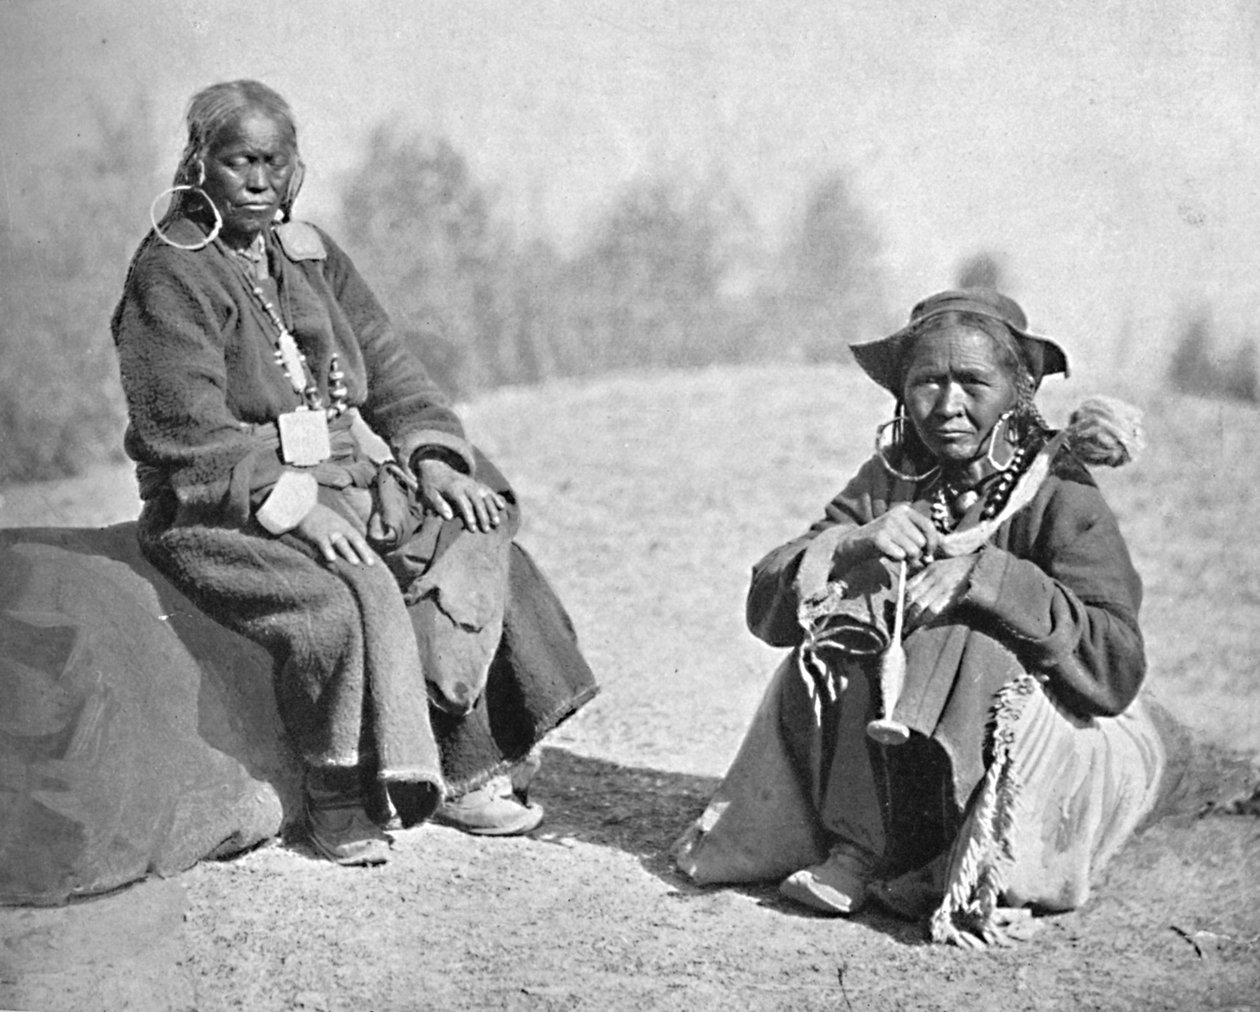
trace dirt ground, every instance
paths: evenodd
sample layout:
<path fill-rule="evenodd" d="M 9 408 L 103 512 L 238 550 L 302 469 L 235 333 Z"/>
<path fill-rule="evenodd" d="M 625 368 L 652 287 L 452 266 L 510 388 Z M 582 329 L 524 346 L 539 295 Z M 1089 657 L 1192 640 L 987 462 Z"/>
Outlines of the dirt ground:
<path fill-rule="evenodd" d="M 847 921 L 817 917 L 781 903 L 773 887 L 697 889 L 671 872 L 665 851 L 717 786 L 778 654 L 755 641 L 742 627 L 742 599 L 751 562 L 807 525 L 868 450 L 874 425 L 891 407 L 856 373 L 826 366 L 633 375 L 496 392 L 463 409 L 474 437 L 513 479 L 528 511 L 521 538 L 552 577 L 574 616 L 604 694 L 551 737 L 534 794 L 547 810 L 546 823 L 529 838 L 489 841 L 430 826 L 397 833 L 392 862 L 375 870 L 341 869 L 313 860 L 299 843 L 281 843 L 66 908 L 0 910 L 0 1009 L 61 1010 L 782 1009 L 895 1010 L 1260 1009 L 1260 818 L 1186 812 L 1158 823 L 1125 848 L 1082 911 L 1042 920 L 1037 936 L 1017 948 L 972 952 L 925 944 L 922 927 L 869 912 Z M 1147 410 L 1151 449 L 1133 468 L 1100 476 L 1148 586 L 1144 613 L 1153 691 L 1208 742 L 1260 757 L 1260 608 L 1260 542 L 1231 536 L 1246 516 L 1260 464 L 1260 427 L 1254 410 L 1177 397 L 1128 393 Z M 129 469 L 112 465 L 76 481 L 0 490 L 0 524 L 106 524 L 135 515 Z M 1043 398 L 1052 423 L 1091 387 Z"/>

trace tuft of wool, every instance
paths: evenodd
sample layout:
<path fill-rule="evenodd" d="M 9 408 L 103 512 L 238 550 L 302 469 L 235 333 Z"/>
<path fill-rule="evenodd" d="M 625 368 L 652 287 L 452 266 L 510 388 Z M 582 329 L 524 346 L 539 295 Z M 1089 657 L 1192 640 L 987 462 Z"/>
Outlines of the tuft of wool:
<path fill-rule="evenodd" d="M 1140 408 L 1115 398 L 1096 396 L 1085 400 L 1072 412 L 1067 429 L 1068 438 L 1075 455 L 1086 464 L 1117 467 L 1134 460 L 1145 447 L 1145 439 Z"/>

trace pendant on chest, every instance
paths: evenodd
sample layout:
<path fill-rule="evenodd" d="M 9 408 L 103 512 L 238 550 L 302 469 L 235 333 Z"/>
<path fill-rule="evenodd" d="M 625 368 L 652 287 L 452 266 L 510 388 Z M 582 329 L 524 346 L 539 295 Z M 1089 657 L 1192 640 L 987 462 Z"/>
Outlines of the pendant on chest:
<path fill-rule="evenodd" d="M 331 454 L 331 443 L 326 412 L 321 408 L 299 408 L 279 415 L 277 419 L 282 459 L 287 464 L 298 467 L 314 466 L 329 458 Z"/>
<path fill-rule="evenodd" d="M 973 489 L 969 489 L 959 494 L 953 501 L 953 511 L 956 516 L 960 516 L 966 513 L 975 506 L 981 497 L 980 493 Z"/>

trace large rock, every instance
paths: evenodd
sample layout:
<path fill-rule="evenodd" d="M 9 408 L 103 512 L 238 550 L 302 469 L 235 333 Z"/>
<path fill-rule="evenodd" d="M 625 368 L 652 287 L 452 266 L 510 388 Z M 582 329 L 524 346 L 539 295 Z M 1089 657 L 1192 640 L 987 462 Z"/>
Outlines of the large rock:
<path fill-rule="evenodd" d="M 274 702 L 270 659 L 262 649 L 213 622 L 168 583 L 140 555 L 132 522 L 98 530 L 35 528 L 0 529 L 0 835 L 0 903 L 57 904 L 75 896 L 106 891 L 147 876 L 183 870 L 202 858 L 235 852 L 275 835 L 299 807 L 300 765 L 286 745 Z"/>

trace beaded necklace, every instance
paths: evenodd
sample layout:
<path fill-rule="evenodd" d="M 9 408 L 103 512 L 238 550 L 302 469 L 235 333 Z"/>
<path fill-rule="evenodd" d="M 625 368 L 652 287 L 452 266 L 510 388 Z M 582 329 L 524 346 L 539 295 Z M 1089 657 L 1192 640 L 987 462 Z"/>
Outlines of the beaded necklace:
<path fill-rule="evenodd" d="M 1008 465 L 1002 470 L 983 492 L 961 488 L 954 482 L 943 482 L 937 488 L 929 507 L 930 518 L 938 531 L 943 534 L 948 534 L 954 529 L 959 518 L 975 505 L 982 495 L 985 501 L 980 514 L 981 521 L 990 520 L 1001 512 L 1032 457 L 1029 444 L 1025 441 L 1015 450 Z"/>
<path fill-rule="evenodd" d="M 338 355 L 334 352 L 330 357 L 329 376 L 329 394 L 333 401 L 332 407 L 324 408 L 306 358 L 276 308 L 259 283 L 261 277 L 267 277 L 265 238 L 260 232 L 246 249 L 240 250 L 229 247 L 242 271 L 247 287 L 278 334 L 273 344 L 273 359 L 280 368 L 296 394 L 301 397 L 306 408 L 312 410 L 324 410 L 328 419 L 336 418 L 347 410 L 348 389 L 344 383 L 345 375 L 340 366 Z M 240 264 L 239 260 L 247 261 L 249 265 Z"/>

